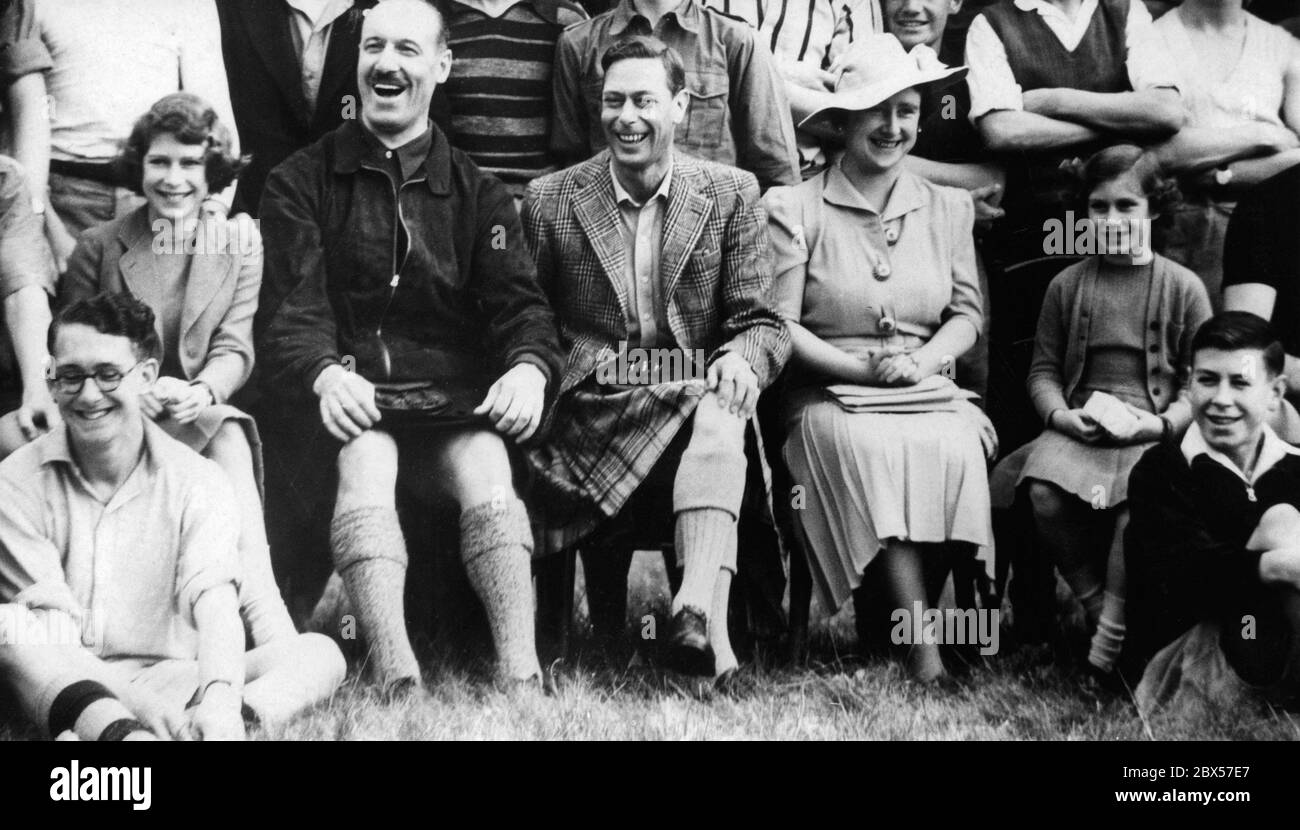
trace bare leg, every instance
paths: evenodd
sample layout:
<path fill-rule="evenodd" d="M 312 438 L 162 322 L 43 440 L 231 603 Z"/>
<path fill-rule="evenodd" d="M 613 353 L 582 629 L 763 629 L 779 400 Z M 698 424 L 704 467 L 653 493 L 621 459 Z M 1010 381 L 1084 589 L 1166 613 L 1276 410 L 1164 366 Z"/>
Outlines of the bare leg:
<path fill-rule="evenodd" d="M 886 579 L 895 607 L 905 609 L 910 616 L 917 607 L 924 609 L 928 606 L 921 545 L 897 539 L 888 539 L 880 555 Z M 923 683 L 934 681 L 945 673 L 937 643 L 916 642 L 911 645 L 907 658 L 907 669 L 912 678 Z"/>
<path fill-rule="evenodd" d="M 278 638 L 293 636 L 297 633 L 277 586 L 271 564 L 260 495 L 255 480 L 252 453 L 242 428 L 228 420 L 220 428 L 207 448 L 206 454 L 221 467 L 231 481 L 241 520 L 239 548 L 243 579 L 240 590 L 241 613 L 256 647 Z"/>
<path fill-rule="evenodd" d="M 1031 481 L 1028 494 L 1032 505 L 1040 543 L 1084 607 L 1090 629 L 1095 626 L 1102 612 L 1104 583 L 1100 563 L 1101 559 L 1098 532 L 1103 527 L 1108 532 L 1104 539 L 1110 539 L 1110 519 L 1100 511 L 1095 511 L 1080 499 L 1047 482 Z"/>
<path fill-rule="evenodd" d="M 1107 562 L 1107 573 L 1103 609 L 1092 642 L 1088 661 L 1100 670 L 1108 672 L 1113 668 L 1122 648 L 1126 632 L 1125 616 L 1126 578 L 1123 538 L 1129 519 L 1129 511 L 1125 506 L 1116 510 L 1115 525 Z"/>

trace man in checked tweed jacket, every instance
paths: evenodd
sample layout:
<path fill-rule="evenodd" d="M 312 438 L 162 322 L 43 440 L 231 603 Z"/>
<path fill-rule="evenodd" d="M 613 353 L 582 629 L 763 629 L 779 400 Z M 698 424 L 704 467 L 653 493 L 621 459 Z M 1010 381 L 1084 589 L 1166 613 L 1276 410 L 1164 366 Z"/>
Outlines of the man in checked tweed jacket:
<path fill-rule="evenodd" d="M 682 586 L 673 602 L 668 651 L 680 669 L 722 677 L 738 667 L 726 633 L 727 598 L 736 560 L 736 523 L 745 484 L 744 430 L 761 390 L 776 377 L 790 352 L 789 336 L 768 298 L 772 277 L 766 221 L 754 175 L 673 151 L 673 131 L 685 112 L 684 72 L 679 56 L 660 41 L 639 35 L 618 42 L 605 53 L 601 119 L 610 148 L 585 163 L 531 182 L 522 209 L 525 234 L 537 264 L 539 280 L 557 312 L 568 357 L 546 444 L 530 453 L 538 483 L 538 500 L 554 539 L 570 544 L 616 516 L 662 457 L 672 464 L 679 442 L 686 444 L 672 478 L 676 551 L 685 564 Z M 669 350 L 683 357 L 680 366 L 708 366 L 704 378 L 648 378 L 629 371 L 628 349 Z M 613 364 L 625 375 L 609 381 Z"/>

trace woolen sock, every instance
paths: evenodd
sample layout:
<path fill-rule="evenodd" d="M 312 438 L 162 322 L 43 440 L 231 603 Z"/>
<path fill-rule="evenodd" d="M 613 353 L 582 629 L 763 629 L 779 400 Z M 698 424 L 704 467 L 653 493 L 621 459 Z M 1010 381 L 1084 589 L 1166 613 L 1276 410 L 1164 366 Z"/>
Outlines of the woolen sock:
<path fill-rule="evenodd" d="M 714 602 L 714 591 L 719 572 L 725 562 L 734 561 L 736 542 L 736 520 L 733 514 L 716 508 L 700 508 L 683 511 L 677 514 L 675 528 L 675 546 L 684 563 L 682 584 L 671 605 L 671 613 L 675 616 L 682 608 L 690 606 L 707 615 Z"/>
<path fill-rule="evenodd" d="M 475 505 L 463 510 L 460 517 L 460 535 L 461 554 L 469 581 L 481 600 L 488 618 L 498 659 L 497 674 L 506 681 L 541 676 L 536 650 L 531 565 L 533 538 L 527 510 L 522 501 L 514 497 Z"/>
<path fill-rule="evenodd" d="M 384 687 L 401 678 L 412 678 L 419 684 L 420 669 L 409 640 L 404 611 L 404 594 L 407 565 L 407 552 L 396 509 L 373 506 L 353 509 L 335 515 L 331 524 L 331 544 L 335 565 L 346 587 L 356 613 L 360 629 L 368 644 L 370 664 L 376 680 Z"/>
<path fill-rule="evenodd" d="M 1111 671 L 1121 652 L 1126 633 L 1124 599 L 1110 591 L 1105 591 L 1104 604 L 1097 627 L 1092 639 L 1088 660 L 1094 666 L 1103 671 Z"/>
<path fill-rule="evenodd" d="M 715 677 L 720 676 L 728 671 L 739 667 L 739 663 L 730 643 L 728 627 L 728 606 L 733 573 L 726 568 L 721 568 L 714 583 L 713 600 L 708 615 L 708 638 L 714 657 L 714 667 Z"/>

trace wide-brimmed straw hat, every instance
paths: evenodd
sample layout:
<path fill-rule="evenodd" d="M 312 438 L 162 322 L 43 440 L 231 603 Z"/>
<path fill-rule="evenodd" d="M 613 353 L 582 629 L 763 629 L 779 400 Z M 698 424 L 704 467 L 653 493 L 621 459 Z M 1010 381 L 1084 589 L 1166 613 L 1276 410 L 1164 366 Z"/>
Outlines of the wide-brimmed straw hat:
<path fill-rule="evenodd" d="M 966 66 L 948 67 L 940 61 L 936 52 L 927 45 L 919 44 L 907 52 L 896 37 L 890 34 L 875 34 L 855 43 L 839 62 L 842 70 L 836 83 L 832 103 L 813 112 L 797 125 L 802 129 L 823 135 L 840 136 L 837 115 L 870 109 L 903 90 L 915 87 L 924 89 L 943 87 L 960 80 L 967 72 Z"/>

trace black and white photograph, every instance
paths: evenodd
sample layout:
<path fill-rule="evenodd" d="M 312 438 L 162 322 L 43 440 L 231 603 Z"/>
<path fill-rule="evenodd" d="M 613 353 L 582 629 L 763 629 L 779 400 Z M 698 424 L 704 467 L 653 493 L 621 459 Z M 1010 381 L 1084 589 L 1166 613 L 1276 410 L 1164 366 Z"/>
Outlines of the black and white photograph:
<path fill-rule="evenodd" d="M 1279 742 L 1300 734 L 1300 0 L 0 0 L 0 744 L 17 765 L 33 741 L 65 750 L 32 802 L 121 801 L 149 811 L 151 751 L 104 748 L 109 742 L 718 741 Z M 1179 801 L 1230 810 L 1264 781 L 1218 749 L 1167 762 L 1107 764 L 1097 801 Z M 110 776 L 114 757 L 145 767 Z"/>

